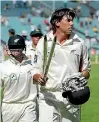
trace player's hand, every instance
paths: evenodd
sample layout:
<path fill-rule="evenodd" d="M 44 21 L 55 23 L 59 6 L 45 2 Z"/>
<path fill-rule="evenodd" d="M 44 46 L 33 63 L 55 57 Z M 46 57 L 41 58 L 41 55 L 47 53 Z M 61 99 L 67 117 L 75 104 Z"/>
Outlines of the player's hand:
<path fill-rule="evenodd" d="M 34 80 L 38 82 L 38 84 L 42 85 L 43 86 L 47 83 L 45 82 L 49 79 L 47 77 L 43 77 L 45 76 L 40 74 L 35 74 L 33 77 Z"/>

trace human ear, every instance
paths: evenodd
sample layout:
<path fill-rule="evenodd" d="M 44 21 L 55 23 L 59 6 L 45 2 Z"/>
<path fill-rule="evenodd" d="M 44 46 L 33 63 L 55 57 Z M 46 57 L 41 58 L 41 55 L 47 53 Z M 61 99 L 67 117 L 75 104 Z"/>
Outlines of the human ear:
<path fill-rule="evenodd" d="M 60 26 L 60 22 L 58 21 L 55 23 L 58 28 Z"/>

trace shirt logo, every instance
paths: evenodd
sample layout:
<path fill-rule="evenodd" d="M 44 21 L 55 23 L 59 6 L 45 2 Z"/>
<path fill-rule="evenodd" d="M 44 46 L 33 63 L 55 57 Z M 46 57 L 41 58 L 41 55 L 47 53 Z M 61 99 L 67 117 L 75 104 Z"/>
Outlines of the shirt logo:
<path fill-rule="evenodd" d="M 15 73 L 11 73 L 9 77 L 10 81 L 14 81 L 17 80 L 17 77 Z"/>
<path fill-rule="evenodd" d="M 71 53 L 75 53 L 76 50 L 71 50 Z"/>

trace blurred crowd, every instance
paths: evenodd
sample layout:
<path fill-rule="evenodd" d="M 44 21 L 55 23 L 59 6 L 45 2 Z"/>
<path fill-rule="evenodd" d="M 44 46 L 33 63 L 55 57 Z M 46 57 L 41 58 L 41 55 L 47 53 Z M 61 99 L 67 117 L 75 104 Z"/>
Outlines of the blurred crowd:
<path fill-rule="evenodd" d="M 20 16 L 18 16 L 18 18 L 22 26 L 27 25 L 30 27 L 30 31 L 29 33 L 28 30 L 24 29 L 20 32 L 20 36 L 21 35 L 25 36 L 26 39 L 29 43 L 31 39 L 30 36 L 30 32 L 32 31 L 36 29 L 40 29 L 44 34 L 49 31 L 50 31 L 51 28 L 50 23 L 50 16 L 52 12 L 52 10 L 50 10 L 50 8 L 41 1 L 36 1 L 24 0 L 20 1 L 16 0 L 13 0 L 12 3 L 12 5 L 6 2 L 5 3 L 3 6 L 3 10 L 6 11 L 13 10 L 19 8 L 28 9 L 31 11 L 28 13 L 22 11 L 20 12 Z M 77 27 L 76 30 L 76 32 L 79 32 L 85 37 L 86 45 L 87 43 L 89 50 L 94 44 L 98 45 L 97 44 L 99 45 L 99 10 L 94 10 L 96 9 L 91 6 L 88 1 L 82 1 L 89 9 L 89 16 L 85 17 L 82 16 L 82 7 L 81 5 L 82 3 L 80 3 L 74 8 L 73 8 L 76 12 L 76 20 L 77 26 L 78 26 L 79 24 L 79 28 Z M 5 16 L 1 14 L 0 19 L 1 23 L 1 27 L 6 27 L 7 29 L 15 32 L 16 30 L 16 28 L 15 27 L 11 27 L 9 20 L 9 16 Z M 43 23 L 36 25 L 32 22 L 32 20 L 34 16 L 41 17 L 43 17 Z M 95 36 L 91 36 L 90 31 L 95 34 L 93 35 Z M 42 26 L 42 24 L 45 28 L 43 30 Z M 80 31 L 82 28 L 83 32 L 81 32 Z M 7 40 L 3 40 L 4 41 L 8 42 L 7 41 Z M 66 6 L 66 3 L 63 5 Z M 77 0 L 76 2 L 78 2 Z M 2 40 L 2 38 L 0 39 Z M 74 27 L 75 29 L 75 26 Z M 8 32 L 9 34 L 9 31 Z"/>

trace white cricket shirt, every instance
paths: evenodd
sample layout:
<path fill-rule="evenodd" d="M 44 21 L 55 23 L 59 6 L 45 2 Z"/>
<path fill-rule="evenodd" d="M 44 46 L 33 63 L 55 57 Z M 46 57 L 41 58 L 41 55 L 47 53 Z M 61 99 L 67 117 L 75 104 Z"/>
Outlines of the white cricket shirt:
<path fill-rule="evenodd" d="M 36 49 L 32 47 L 32 44 L 26 48 L 26 56 L 28 56 L 31 60 L 32 65 L 35 64 L 33 63 L 37 61 L 36 53 L 35 55 Z"/>
<path fill-rule="evenodd" d="M 33 84 L 33 76 L 32 78 L 33 67 L 32 67 L 30 59 L 29 59 L 25 56 L 24 55 L 24 60 L 20 63 L 16 60 L 13 58 L 11 58 L 1 63 L 0 64 L 0 74 L 1 88 L 3 84 L 4 88 L 4 95 L 3 102 L 9 103 L 13 103 L 13 102 L 17 103 L 19 103 L 17 102 L 22 103 L 35 100 L 37 94 L 36 91 L 36 86 L 37 85 Z"/>
<path fill-rule="evenodd" d="M 84 41 L 77 35 L 76 34 L 72 34 L 69 40 L 67 40 L 62 44 L 60 44 L 57 40 L 53 55 L 50 65 L 48 73 L 48 80 L 44 88 L 47 89 L 52 90 L 56 90 L 60 89 L 61 82 L 62 82 L 65 77 L 66 76 L 70 75 L 74 73 L 80 72 L 84 70 L 86 70 L 90 71 L 90 61 L 89 61 L 87 48 Z M 36 49 L 37 53 L 37 62 L 34 68 L 35 68 L 34 74 L 37 73 L 42 73 L 43 61 L 43 52 L 44 38 L 40 38 L 42 39 L 39 41 Z M 52 31 L 47 34 L 48 45 L 47 50 L 48 48 L 48 56 L 49 54 L 52 43 L 52 41 L 54 37 Z M 66 75 L 63 75 L 64 74 Z"/>

